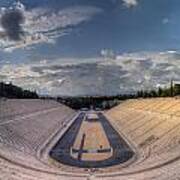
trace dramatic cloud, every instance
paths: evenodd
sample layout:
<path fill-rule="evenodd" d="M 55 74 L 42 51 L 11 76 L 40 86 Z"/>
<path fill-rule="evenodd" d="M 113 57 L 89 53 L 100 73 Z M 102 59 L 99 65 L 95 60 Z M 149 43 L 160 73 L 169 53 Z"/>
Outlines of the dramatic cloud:
<path fill-rule="evenodd" d="M 1 75 L 0 77 L 5 81 L 10 81 L 25 88 L 37 89 L 36 90 L 41 93 L 47 93 L 53 95 L 109 95 L 121 93 L 131 93 L 141 89 L 148 89 L 148 90 L 156 88 L 160 86 L 169 86 L 171 79 L 176 81 L 179 80 L 180 74 L 180 53 L 175 51 L 168 51 L 164 52 L 147 52 L 124 54 L 116 56 L 114 59 L 98 57 L 93 59 L 86 59 L 82 61 L 78 61 L 70 59 L 65 60 L 61 59 L 52 61 L 38 62 L 31 64 L 27 64 L 18 66 L 14 65 L 5 65 L 0 68 Z"/>
<path fill-rule="evenodd" d="M 67 34 L 71 32 L 74 27 L 84 22 L 88 21 L 95 15 L 103 11 L 98 8 L 90 6 L 74 6 L 59 10 L 54 11 L 54 10 L 47 8 L 35 8 L 30 10 L 26 10 L 25 6 L 18 2 L 13 7 L 7 8 L 1 8 L 0 15 L 1 22 L 0 31 L 0 37 L 1 35 L 0 43 L 0 47 L 5 50 L 11 51 L 17 48 L 22 48 L 33 44 L 44 43 L 53 43 L 58 38 Z"/>
<path fill-rule="evenodd" d="M 21 26 L 24 22 L 24 17 L 21 11 L 20 11 L 16 9 L 17 10 L 8 10 L 2 15 L 1 20 L 1 24 L 3 28 L 5 31 L 5 32 L 10 40 L 16 41 L 20 40 L 22 35 L 23 35 L 23 30 Z"/>
<path fill-rule="evenodd" d="M 129 8 L 132 7 L 137 6 L 138 5 L 138 1 L 136 0 L 122 0 L 125 6 Z"/>

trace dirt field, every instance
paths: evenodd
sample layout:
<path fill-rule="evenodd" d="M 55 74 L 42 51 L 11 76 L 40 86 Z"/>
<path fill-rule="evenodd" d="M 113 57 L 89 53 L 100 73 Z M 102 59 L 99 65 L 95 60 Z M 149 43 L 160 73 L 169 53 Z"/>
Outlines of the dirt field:
<path fill-rule="evenodd" d="M 72 148 L 79 151 L 78 153 L 73 153 L 73 157 L 78 159 L 79 153 L 81 153 L 81 157 L 79 157 L 83 162 L 83 160 L 88 161 L 95 161 L 107 159 L 112 156 L 112 153 L 110 151 L 101 153 L 95 151 L 102 150 L 111 149 L 111 147 L 105 132 L 103 128 L 101 123 L 98 121 L 91 121 L 93 122 L 87 121 L 83 121 L 81 125 L 80 129 L 77 136 Z M 85 151 L 90 151 L 88 152 L 83 152 Z"/>

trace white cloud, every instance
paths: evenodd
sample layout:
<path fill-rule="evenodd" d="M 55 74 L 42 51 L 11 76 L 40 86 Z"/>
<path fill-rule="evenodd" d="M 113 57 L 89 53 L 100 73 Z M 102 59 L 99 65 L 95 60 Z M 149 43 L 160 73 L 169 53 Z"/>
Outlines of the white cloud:
<path fill-rule="evenodd" d="M 136 0 L 122 0 L 125 6 L 129 8 L 132 7 L 137 6 L 138 5 L 138 1 Z"/>
<path fill-rule="evenodd" d="M 115 58 L 115 54 L 113 50 L 111 49 L 102 49 L 100 53 L 101 55 L 102 56 L 106 58 L 111 58 L 109 59 L 113 58 L 111 59 Z"/>
<path fill-rule="evenodd" d="M 115 59 L 110 59 L 106 60 L 101 57 L 90 59 L 84 59 L 81 61 L 77 59 L 62 59 L 51 61 L 45 60 L 30 64 L 18 65 L 12 65 L 8 64 L 4 65 L 0 68 L 0 74 L 4 81 L 10 81 L 25 88 L 35 89 L 39 92 L 47 92 L 54 95 L 59 94 L 67 95 L 88 94 L 110 94 L 130 92 L 142 89 L 152 89 L 161 86 L 165 86 L 169 85 L 171 79 L 175 80 L 179 80 L 180 74 L 180 53 L 176 51 L 170 50 L 171 51 L 159 52 L 141 52 L 117 55 Z"/>
<path fill-rule="evenodd" d="M 164 18 L 162 21 L 163 24 L 168 24 L 169 23 L 169 19 L 168 18 Z"/>
<path fill-rule="evenodd" d="M 35 44 L 44 43 L 54 43 L 54 42 L 58 37 L 63 36 L 71 32 L 71 29 L 76 26 L 84 22 L 86 22 L 90 20 L 93 16 L 101 12 L 102 10 L 98 8 L 90 6 L 75 6 L 66 8 L 55 12 L 54 10 L 47 8 L 35 8 L 31 10 L 26 10 L 25 6 L 19 2 L 15 4 L 13 8 L 17 9 L 22 12 L 22 13 L 25 18 L 25 23 L 21 25 L 24 32 L 24 36 L 22 36 L 20 41 L 13 41 L 8 38 L 6 34 L 3 30 L 2 26 L 0 26 L 0 48 L 7 51 L 11 51 L 18 48 L 24 48 L 31 45 Z M 8 8 L 1 8 L 0 13 L 0 17 L 10 9 L 12 9 L 12 7 Z"/>
<path fill-rule="evenodd" d="M 31 71 L 31 66 L 27 65 L 23 65 L 19 66 L 8 64 L 9 65 L 5 65 L 0 69 L 0 73 L 2 76 L 6 76 L 8 78 L 5 80 L 9 81 L 13 81 L 15 79 L 22 78 L 33 77 L 37 78 L 35 77 L 39 77 L 39 74 Z"/>

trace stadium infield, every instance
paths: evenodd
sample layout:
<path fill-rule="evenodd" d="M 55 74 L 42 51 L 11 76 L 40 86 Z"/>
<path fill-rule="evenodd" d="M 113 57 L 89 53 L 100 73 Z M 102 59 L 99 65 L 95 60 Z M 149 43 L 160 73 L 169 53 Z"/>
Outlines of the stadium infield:
<path fill-rule="evenodd" d="M 131 148 L 126 142 L 112 126 L 102 113 L 98 113 L 98 121 L 89 122 L 85 120 L 86 113 L 81 113 L 72 125 L 67 131 L 60 139 L 49 153 L 50 157 L 59 162 L 66 165 L 75 166 L 83 168 L 100 168 L 125 163 L 133 157 L 135 153 Z"/>

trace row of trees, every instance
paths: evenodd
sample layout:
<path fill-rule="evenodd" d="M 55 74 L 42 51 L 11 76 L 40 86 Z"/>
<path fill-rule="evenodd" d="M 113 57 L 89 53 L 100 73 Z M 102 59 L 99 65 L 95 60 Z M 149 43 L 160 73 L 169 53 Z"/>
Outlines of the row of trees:
<path fill-rule="evenodd" d="M 176 86 L 172 86 L 168 88 L 159 88 L 156 90 L 149 90 L 151 91 L 144 90 L 144 91 L 142 90 L 137 92 L 136 97 L 137 98 L 143 98 L 158 97 L 171 97 L 180 95 L 180 85 L 174 85 Z"/>
<path fill-rule="evenodd" d="M 58 102 L 62 103 L 74 109 L 79 109 L 84 108 L 93 109 L 97 108 L 96 109 L 100 108 L 101 109 L 108 109 L 118 104 L 120 100 L 115 96 L 104 96 L 94 97 L 88 96 L 90 97 L 84 96 L 86 97 L 59 97 L 57 98 Z"/>
<path fill-rule="evenodd" d="M 11 83 L 10 84 L 6 84 L 2 82 L 0 82 L 0 97 L 13 98 L 19 98 L 34 99 L 39 98 L 38 94 L 35 92 L 30 91 L 28 90 L 24 90 L 21 88 L 16 86 Z"/>
<path fill-rule="evenodd" d="M 180 95 L 180 85 L 176 85 L 174 86 L 171 84 L 172 85 L 168 88 L 160 88 L 156 90 L 149 90 L 151 91 L 143 90 L 136 92 L 138 93 L 132 94 L 124 94 L 113 96 L 97 96 L 67 97 L 56 97 L 58 98 L 50 97 L 42 97 L 40 98 L 49 99 L 54 99 L 61 103 L 62 103 L 74 109 L 88 108 L 88 109 L 92 108 L 95 109 L 99 108 L 100 109 L 109 109 L 115 106 L 120 103 L 124 100 L 128 99 L 141 98 L 145 98 L 166 97 L 171 97 L 176 95 Z M 6 84 L 2 82 L 0 84 L 0 97 L 13 98 L 18 98 L 35 99 L 39 98 L 38 93 L 27 90 L 23 90 L 23 89 L 12 84 L 13 83 L 7 84 Z"/>
<path fill-rule="evenodd" d="M 104 109 L 109 109 L 115 106 L 123 101 L 123 100 L 141 98 L 147 98 L 166 97 L 170 97 L 178 95 L 180 95 L 180 86 L 172 86 L 165 88 L 160 88 L 156 90 L 141 90 L 134 94 L 125 94 L 113 96 L 100 96 L 94 97 L 89 96 L 83 97 L 59 97 L 57 98 L 58 102 L 64 103 L 65 105 L 69 106 L 74 109 L 89 108 L 87 109 L 93 108 L 93 109 L 97 108 Z"/>

